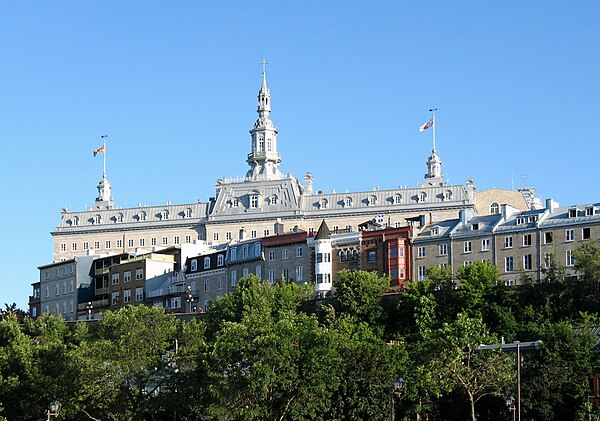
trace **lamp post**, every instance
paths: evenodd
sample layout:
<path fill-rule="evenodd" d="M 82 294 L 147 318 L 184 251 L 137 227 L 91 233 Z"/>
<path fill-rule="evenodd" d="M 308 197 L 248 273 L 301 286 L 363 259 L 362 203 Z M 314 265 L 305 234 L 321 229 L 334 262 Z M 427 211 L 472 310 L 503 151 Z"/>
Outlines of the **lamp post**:
<path fill-rule="evenodd" d="M 187 287 L 187 290 L 188 294 L 187 301 L 189 304 L 189 313 L 192 313 L 192 307 L 193 299 L 192 288 L 189 284 Z"/>
<path fill-rule="evenodd" d="M 393 381 L 393 387 L 391 397 L 391 420 L 394 421 L 396 413 L 395 408 L 395 400 L 401 396 L 405 382 L 405 381 L 401 376 Z"/>
<path fill-rule="evenodd" d="M 49 405 L 49 409 L 47 411 L 47 421 L 51 421 L 51 417 L 55 417 L 56 418 L 59 414 L 61 407 L 62 409 L 62 404 L 58 401 L 54 401 Z"/>
<path fill-rule="evenodd" d="M 515 421 L 516 415 L 515 399 L 513 396 L 509 396 L 505 398 L 505 403 L 507 407 L 508 411 L 513 413 L 513 421 Z"/>
<path fill-rule="evenodd" d="M 492 350 L 509 351 L 509 352 L 516 351 L 517 378 L 517 383 L 516 416 L 518 421 L 521 421 L 521 353 L 524 352 L 537 350 L 542 343 L 542 341 L 538 340 L 537 341 L 523 342 L 516 341 L 509 344 L 496 344 L 486 345 L 482 344 L 478 346 L 478 350 Z"/>
<path fill-rule="evenodd" d="M 92 313 L 93 307 L 92 302 L 88 302 L 87 305 L 88 317 L 88 321 L 92 319 Z"/>

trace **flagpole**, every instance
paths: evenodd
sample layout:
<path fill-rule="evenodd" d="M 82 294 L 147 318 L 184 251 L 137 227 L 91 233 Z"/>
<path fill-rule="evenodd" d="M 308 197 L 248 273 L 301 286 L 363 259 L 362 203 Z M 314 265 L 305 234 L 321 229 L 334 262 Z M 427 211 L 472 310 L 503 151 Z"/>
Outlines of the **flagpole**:
<path fill-rule="evenodd" d="M 104 148 L 103 155 L 103 178 L 106 178 L 106 138 L 109 136 L 105 135 L 102 135 L 101 138 L 104 139 L 103 144 L 103 150 Z"/>
<path fill-rule="evenodd" d="M 435 111 L 437 111 L 437 108 L 433 108 L 429 110 L 433 114 L 432 116 L 433 136 L 433 147 L 432 151 L 435 155 L 436 151 L 436 116 Z"/>

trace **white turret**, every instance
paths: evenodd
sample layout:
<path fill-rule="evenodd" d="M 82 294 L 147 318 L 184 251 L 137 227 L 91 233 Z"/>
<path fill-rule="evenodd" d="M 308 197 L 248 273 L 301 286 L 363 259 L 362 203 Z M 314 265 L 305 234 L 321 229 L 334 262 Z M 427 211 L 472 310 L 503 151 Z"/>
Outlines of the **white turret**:
<path fill-rule="evenodd" d="M 332 290 L 332 273 L 333 272 L 331 259 L 332 253 L 332 243 L 330 231 L 325 221 L 323 221 L 314 239 L 315 249 L 315 266 L 316 288 L 316 292 L 320 294 L 324 294 Z"/>

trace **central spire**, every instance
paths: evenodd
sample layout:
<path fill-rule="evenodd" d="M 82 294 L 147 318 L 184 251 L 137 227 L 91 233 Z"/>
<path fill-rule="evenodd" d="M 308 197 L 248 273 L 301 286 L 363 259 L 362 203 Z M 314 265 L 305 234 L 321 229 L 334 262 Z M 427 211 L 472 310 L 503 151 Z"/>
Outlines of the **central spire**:
<path fill-rule="evenodd" d="M 252 140 L 252 148 L 246 160 L 251 169 L 247 172 L 247 176 L 253 180 L 262 179 L 277 179 L 283 177 L 277 166 L 281 163 L 280 155 L 277 150 L 277 136 L 278 132 L 276 127 L 270 119 L 271 105 L 271 97 L 266 80 L 266 67 L 267 62 L 264 60 L 260 63 L 263 67 L 262 78 L 262 84 L 258 96 L 258 106 L 257 111 L 259 116 L 250 132 Z"/>

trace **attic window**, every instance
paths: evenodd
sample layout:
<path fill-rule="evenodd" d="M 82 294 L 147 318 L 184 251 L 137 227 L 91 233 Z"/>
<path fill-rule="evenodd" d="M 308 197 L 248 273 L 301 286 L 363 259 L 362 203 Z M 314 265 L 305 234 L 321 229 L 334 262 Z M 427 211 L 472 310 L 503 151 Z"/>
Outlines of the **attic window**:
<path fill-rule="evenodd" d="M 591 207 L 586 207 L 585 211 L 586 216 L 590 216 L 594 215 L 594 208 L 590 206 Z"/>
<path fill-rule="evenodd" d="M 369 198 L 369 205 L 376 205 L 377 201 L 377 197 L 374 195 Z"/>
<path fill-rule="evenodd" d="M 327 199 L 322 199 L 320 203 L 320 208 L 325 209 L 328 207 L 328 203 Z"/>
<path fill-rule="evenodd" d="M 490 207 L 490 214 L 495 215 L 500 213 L 500 208 L 498 204 L 499 203 L 492 203 Z"/>
<path fill-rule="evenodd" d="M 447 190 L 445 193 L 444 199 L 447 200 L 451 200 L 452 198 L 452 192 L 451 190 Z"/>
<path fill-rule="evenodd" d="M 400 194 L 396 194 L 394 197 L 394 204 L 400 204 L 402 199 L 402 196 Z"/>
<path fill-rule="evenodd" d="M 419 201 L 421 202 L 425 202 L 427 199 L 427 194 L 425 192 L 421 192 L 419 195 Z"/>
<path fill-rule="evenodd" d="M 234 207 L 238 207 L 239 205 L 239 199 L 237 198 L 233 198 L 232 202 L 232 206 Z"/>
<path fill-rule="evenodd" d="M 473 223 L 472 226 L 472 230 L 476 231 L 479 230 L 479 223 Z"/>
<path fill-rule="evenodd" d="M 517 217 L 516 222 L 517 225 L 524 224 L 525 222 L 525 218 L 523 217 Z"/>
<path fill-rule="evenodd" d="M 351 197 L 347 197 L 345 200 L 344 205 L 347 207 L 351 207 L 352 205 L 352 199 Z"/>
<path fill-rule="evenodd" d="M 573 218 L 577 216 L 577 208 L 571 208 L 573 209 L 569 209 L 568 214 L 569 218 Z"/>
<path fill-rule="evenodd" d="M 432 227 L 431 230 L 431 235 L 434 236 L 440 235 L 439 234 L 439 227 Z"/>
<path fill-rule="evenodd" d="M 192 216 L 192 209 L 190 208 L 189 207 L 186 211 L 186 217 L 191 218 Z"/>
<path fill-rule="evenodd" d="M 537 216 L 533 215 L 534 216 L 529 216 L 528 218 L 528 222 L 532 223 L 537 221 Z"/>
<path fill-rule="evenodd" d="M 72 223 L 74 226 L 78 226 L 79 224 L 79 218 L 78 216 L 74 216 L 72 222 Z"/>

